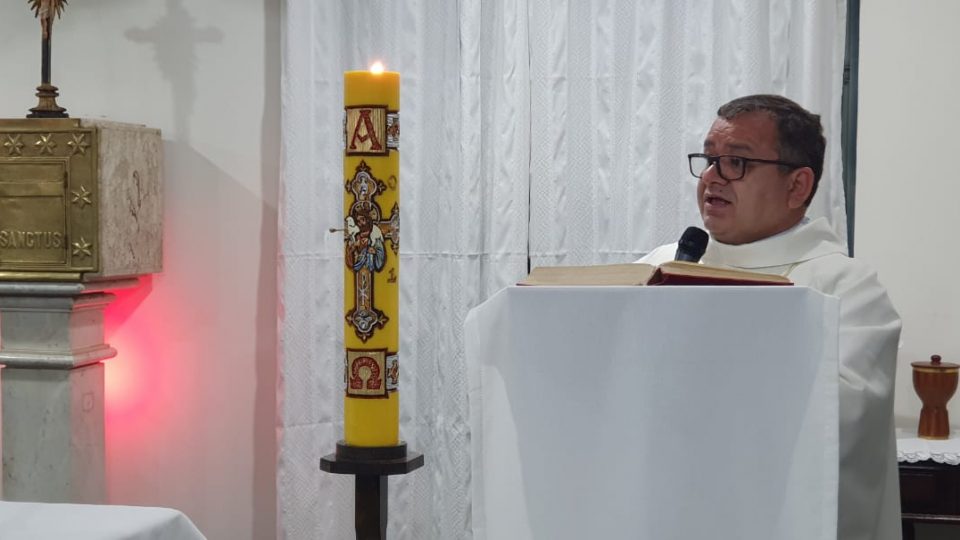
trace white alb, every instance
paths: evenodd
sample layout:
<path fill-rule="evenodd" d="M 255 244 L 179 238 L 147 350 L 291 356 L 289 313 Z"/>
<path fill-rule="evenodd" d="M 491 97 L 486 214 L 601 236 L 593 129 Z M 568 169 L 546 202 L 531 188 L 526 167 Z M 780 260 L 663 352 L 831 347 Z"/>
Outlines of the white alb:
<path fill-rule="evenodd" d="M 895 367 L 901 322 L 875 272 L 859 261 L 847 256 L 845 247 L 824 218 L 802 223 L 783 233 L 748 244 L 730 245 L 711 240 L 702 259 L 703 264 L 732 267 L 758 272 L 784 275 L 797 284 L 840 298 L 839 360 L 840 472 L 838 519 L 838 538 L 845 540 L 884 540 L 901 538 L 897 457 L 893 418 Z M 637 262 L 657 264 L 673 259 L 677 248 L 674 244 L 659 247 Z"/>

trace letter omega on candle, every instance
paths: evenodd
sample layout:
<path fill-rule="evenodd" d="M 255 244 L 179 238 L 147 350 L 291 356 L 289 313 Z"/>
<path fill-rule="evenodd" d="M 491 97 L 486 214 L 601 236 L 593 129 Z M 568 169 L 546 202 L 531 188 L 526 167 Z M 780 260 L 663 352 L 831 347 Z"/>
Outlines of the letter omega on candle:
<path fill-rule="evenodd" d="M 399 256 L 399 76 L 397 72 L 350 71 L 344 74 L 344 239 L 345 257 L 344 280 L 345 329 L 344 386 L 344 439 L 346 444 L 356 446 L 390 446 L 398 444 Z"/>

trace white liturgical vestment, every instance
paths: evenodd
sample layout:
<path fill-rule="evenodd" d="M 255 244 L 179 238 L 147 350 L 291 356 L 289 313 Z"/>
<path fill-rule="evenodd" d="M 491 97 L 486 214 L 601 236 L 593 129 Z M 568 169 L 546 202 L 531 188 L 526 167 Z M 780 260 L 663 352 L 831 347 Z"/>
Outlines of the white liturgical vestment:
<path fill-rule="evenodd" d="M 778 235 L 744 245 L 730 245 L 711 240 L 702 259 L 705 264 L 787 276 L 794 283 L 840 298 L 839 358 L 839 438 L 840 442 L 838 528 L 838 540 L 888 540 L 901 538 L 898 478 L 893 420 L 893 406 L 895 367 L 901 325 L 900 320 L 876 274 L 862 263 L 846 256 L 846 250 L 825 218 L 804 222 Z M 657 264 L 675 259 L 676 243 L 657 248 L 637 262 Z"/>

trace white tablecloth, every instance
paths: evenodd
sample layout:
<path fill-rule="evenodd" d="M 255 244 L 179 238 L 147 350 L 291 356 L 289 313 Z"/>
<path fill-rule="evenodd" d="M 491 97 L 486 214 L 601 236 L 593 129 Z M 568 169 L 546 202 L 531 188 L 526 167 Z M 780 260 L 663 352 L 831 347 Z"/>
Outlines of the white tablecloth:
<path fill-rule="evenodd" d="M 930 460 L 939 463 L 954 465 L 960 465 L 960 431 L 952 430 L 950 438 L 945 440 L 930 440 L 918 438 L 916 429 L 897 429 L 897 456 L 898 462 L 908 462 L 913 463 Z"/>
<path fill-rule="evenodd" d="M 178 511 L 166 508 L 121 506 L 8 502 L 0 501 L 0 539 L 5 540 L 201 540 L 205 538 L 187 517 Z"/>
<path fill-rule="evenodd" d="M 836 538 L 838 464 L 837 387 L 838 300 L 801 287 L 568 287 L 514 287 L 502 291 L 470 313 L 465 326 L 470 389 L 474 539 L 478 540 L 649 539 L 830 540 Z"/>

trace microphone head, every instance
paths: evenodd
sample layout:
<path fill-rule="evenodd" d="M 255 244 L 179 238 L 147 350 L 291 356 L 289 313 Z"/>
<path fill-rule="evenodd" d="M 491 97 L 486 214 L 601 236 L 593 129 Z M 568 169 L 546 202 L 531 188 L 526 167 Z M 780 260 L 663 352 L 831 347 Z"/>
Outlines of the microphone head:
<path fill-rule="evenodd" d="M 679 240 L 675 260 L 680 261 L 698 262 L 705 252 L 709 237 L 708 233 L 698 227 L 692 226 L 686 229 Z"/>

